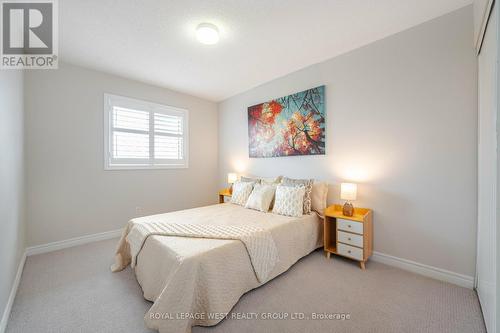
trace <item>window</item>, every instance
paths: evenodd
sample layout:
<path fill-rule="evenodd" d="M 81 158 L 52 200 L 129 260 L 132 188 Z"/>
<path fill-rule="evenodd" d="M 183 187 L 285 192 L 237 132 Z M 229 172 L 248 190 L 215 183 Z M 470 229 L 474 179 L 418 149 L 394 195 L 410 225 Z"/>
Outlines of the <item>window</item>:
<path fill-rule="evenodd" d="M 188 168 L 188 111 L 183 109 L 143 101 L 109 94 L 104 94 L 104 127 L 105 131 L 104 142 L 105 170 L 124 169 L 181 168 Z"/>

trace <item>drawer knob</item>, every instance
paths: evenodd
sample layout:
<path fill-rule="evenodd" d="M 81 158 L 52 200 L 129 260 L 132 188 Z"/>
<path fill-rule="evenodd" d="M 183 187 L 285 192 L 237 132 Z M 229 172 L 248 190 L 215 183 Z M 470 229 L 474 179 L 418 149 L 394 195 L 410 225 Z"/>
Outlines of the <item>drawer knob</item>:
<path fill-rule="evenodd" d="M 348 250 L 348 253 L 351 253 L 351 250 Z"/>
<path fill-rule="evenodd" d="M 348 228 L 351 228 L 351 225 L 348 225 Z"/>
<path fill-rule="evenodd" d="M 351 241 L 351 238 L 349 236 L 348 240 Z"/>

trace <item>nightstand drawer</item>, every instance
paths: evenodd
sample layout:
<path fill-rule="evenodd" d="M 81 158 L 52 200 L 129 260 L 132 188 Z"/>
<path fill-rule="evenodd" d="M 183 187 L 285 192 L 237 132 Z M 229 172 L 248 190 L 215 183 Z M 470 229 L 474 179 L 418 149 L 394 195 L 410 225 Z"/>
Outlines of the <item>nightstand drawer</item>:
<path fill-rule="evenodd" d="M 363 225 L 362 223 L 338 218 L 337 221 L 337 225 L 339 230 L 343 230 L 345 231 L 352 232 L 360 234 L 363 234 Z"/>
<path fill-rule="evenodd" d="M 338 242 L 337 247 L 337 253 L 357 260 L 363 260 L 363 249 L 339 243 Z"/>
<path fill-rule="evenodd" d="M 345 232 L 339 231 L 338 232 L 338 241 L 347 244 L 363 248 L 363 236 Z"/>

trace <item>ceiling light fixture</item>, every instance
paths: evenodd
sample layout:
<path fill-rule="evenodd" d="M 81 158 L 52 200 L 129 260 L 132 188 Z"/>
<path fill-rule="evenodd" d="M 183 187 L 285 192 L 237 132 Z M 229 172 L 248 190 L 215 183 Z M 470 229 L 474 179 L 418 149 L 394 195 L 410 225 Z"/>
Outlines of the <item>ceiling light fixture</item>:
<path fill-rule="evenodd" d="M 197 26 L 196 31 L 196 37 L 198 41 L 204 44 L 211 45 L 216 44 L 219 40 L 219 33 L 218 28 L 214 25 L 210 23 L 202 23 Z"/>

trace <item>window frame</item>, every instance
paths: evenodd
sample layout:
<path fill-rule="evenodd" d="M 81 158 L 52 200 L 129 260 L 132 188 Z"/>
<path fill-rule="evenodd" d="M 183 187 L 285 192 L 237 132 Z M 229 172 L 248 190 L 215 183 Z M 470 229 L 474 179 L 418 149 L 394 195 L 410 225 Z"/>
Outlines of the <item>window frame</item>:
<path fill-rule="evenodd" d="M 189 111 L 185 109 L 122 96 L 106 93 L 104 95 L 104 126 L 103 130 L 104 136 L 104 170 L 131 170 L 154 169 L 170 169 L 189 168 Z M 143 134 L 148 134 L 149 138 L 149 159 L 114 159 L 112 155 L 113 143 L 113 134 L 115 130 L 112 119 L 113 115 L 113 109 L 115 106 L 135 110 L 149 112 L 149 131 L 127 129 L 123 129 L 123 132 Z M 154 139 L 155 135 L 160 135 L 170 137 L 183 137 L 183 159 L 154 159 Z M 183 120 L 183 135 L 155 132 L 154 125 L 154 117 L 155 113 L 168 115 L 181 116 Z"/>

